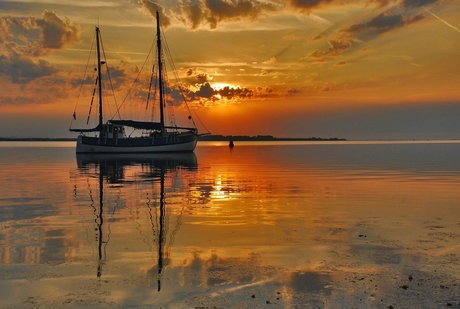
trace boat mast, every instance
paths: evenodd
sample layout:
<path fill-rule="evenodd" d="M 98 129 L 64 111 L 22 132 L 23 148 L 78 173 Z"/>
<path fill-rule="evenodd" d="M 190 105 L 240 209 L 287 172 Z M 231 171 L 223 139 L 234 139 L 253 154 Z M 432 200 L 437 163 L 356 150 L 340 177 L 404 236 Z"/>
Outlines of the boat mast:
<path fill-rule="evenodd" d="M 162 132 L 164 129 L 164 105 L 163 90 L 164 92 L 163 85 L 162 60 L 161 35 L 160 24 L 159 13 L 160 12 L 156 11 L 157 27 L 157 41 L 158 59 L 158 63 L 159 85 L 159 91 L 160 113 L 160 123 L 162 128 Z"/>
<path fill-rule="evenodd" d="M 97 60 L 98 82 L 99 102 L 99 126 L 102 133 L 103 130 L 103 126 L 102 128 L 103 121 L 103 117 L 102 96 L 102 91 L 101 70 L 101 61 L 100 50 L 99 27 L 96 27 L 96 33 L 97 53 Z"/>

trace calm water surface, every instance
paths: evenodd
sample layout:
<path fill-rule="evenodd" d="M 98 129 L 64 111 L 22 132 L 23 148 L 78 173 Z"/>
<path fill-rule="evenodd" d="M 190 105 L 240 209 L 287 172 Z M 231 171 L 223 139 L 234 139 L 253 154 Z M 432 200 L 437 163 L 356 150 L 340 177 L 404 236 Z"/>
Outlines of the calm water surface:
<path fill-rule="evenodd" d="M 295 143 L 238 143 L 232 151 L 223 143 L 200 143 L 194 154 L 168 155 L 75 156 L 74 143 L 0 143 L 0 308 L 367 308 L 441 308 L 460 304 L 460 143 L 453 141 L 440 142 L 385 142 Z"/>

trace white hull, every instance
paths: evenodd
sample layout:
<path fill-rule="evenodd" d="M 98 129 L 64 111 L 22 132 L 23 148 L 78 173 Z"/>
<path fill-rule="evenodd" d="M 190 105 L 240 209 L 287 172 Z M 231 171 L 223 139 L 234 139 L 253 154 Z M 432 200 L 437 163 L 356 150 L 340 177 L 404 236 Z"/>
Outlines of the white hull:
<path fill-rule="evenodd" d="M 193 152 L 195 148 L 197 143 L 197 139 L 184 143 L 175 143 L 163 145 L 139 146 L 118 146 L 96 145 L 90 145 L 82 143 L 82 139 L 80 135 L 77 139 L 76 153 L 155 153 L 178 152 Z"/>

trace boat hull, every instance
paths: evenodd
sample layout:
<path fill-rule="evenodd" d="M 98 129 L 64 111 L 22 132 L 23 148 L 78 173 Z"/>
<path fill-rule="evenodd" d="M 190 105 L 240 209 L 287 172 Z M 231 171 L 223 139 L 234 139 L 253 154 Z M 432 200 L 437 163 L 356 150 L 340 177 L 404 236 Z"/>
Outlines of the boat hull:
<path fill-rule="evenodd" d="M 156 153 L 179 152 L 193 152 L 196 146 L 197 140 L 196 134 L 188 134 L 184 135 L 175 135 L 167 137 L 162 137 L 158 138 L 150 137 L 122 138 L 106 138 L 92 137 L 81 135 L 77 137 L 76 153 Z"/>

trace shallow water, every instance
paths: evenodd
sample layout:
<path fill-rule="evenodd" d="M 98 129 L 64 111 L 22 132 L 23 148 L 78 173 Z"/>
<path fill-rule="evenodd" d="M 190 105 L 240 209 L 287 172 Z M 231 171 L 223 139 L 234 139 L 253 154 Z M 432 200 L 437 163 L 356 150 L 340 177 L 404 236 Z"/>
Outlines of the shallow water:
<path fill-rule="evenodd" d="M 75 156 L 73 143 L 0 143 L 0 282 L 0 308 L 248 308 L 269 306 L 275 308 L 437 308 L 460 304 L 460 187 L 460 143 L 453 141 L 432 142 L 393 142 L 239 143 L 231 150 L 223 143 L 201 142 L 193 154 L 171 155 Z"/>

